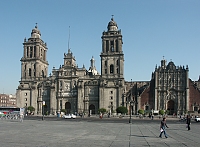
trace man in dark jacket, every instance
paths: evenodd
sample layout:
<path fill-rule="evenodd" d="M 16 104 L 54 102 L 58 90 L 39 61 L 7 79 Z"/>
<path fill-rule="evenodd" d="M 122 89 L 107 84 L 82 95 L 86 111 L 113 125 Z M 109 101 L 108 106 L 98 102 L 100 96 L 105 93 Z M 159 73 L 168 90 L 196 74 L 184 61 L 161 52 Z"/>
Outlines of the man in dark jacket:
<path fill-rule="evenodd" d="M 165 127 L 169 128 L 166 123 L 166 118 L 163 118 L 162 122 L 161 120 L 160 129 L 161 132 L 159 136 L 161 139 L 162 137 L 163 131 L 165 136 L 167 138 L 168 138 L 165 128 Z"/>
<path fill-rule="evenodd" d="M 186 122 L 188 130 L 190 130 L 191 119 L 189 115 L 187 115 Z"/>

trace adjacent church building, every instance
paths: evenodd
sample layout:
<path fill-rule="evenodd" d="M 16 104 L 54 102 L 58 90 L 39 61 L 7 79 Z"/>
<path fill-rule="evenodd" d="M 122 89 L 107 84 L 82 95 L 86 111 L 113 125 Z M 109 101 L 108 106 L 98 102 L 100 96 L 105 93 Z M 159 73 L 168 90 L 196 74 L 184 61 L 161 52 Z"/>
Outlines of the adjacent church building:
<path fill-rule="evenodd" d="M 97 114 L 99 108 L 104 108 L 111 113 L 115 111 L 117 107 L 122 106 L 128 107 L 129 113 L 136 114 L 139 109 L 143 109 L 146 112 L 157 112 L 160 110 L 168 110 L 169 113 L 183 114 L 189 111 L 197 113 L 200 109 L 200 80 L 194 82 L 188 77 L 189 71 L 188 66 L 176 66 L 171 60 L 168 64 L 164 58 L 161 62 L 161 65 L 155 68 L 150 81 L 125 81 L 124 76 L 124 55 L 122 46 L 123 44 L 121 30 L 119 30 L 116 22 L 112 17 L 107 26 L 107 31 L 102 32 L 102 50 L 100 55 L 101 63 L 101 70 L 99 73 L 95 66 L 95 59 L 92 57 L 90 61 L 91 63 L 89 69 L 77 66 L 75 57 L 70 49 L 64 55 L 64 59 L 63 64 L 57 69 L 54 67 L 51 74 L 48 76 L 47 45 L 41 38 L 41 34 L 36 24 L 35 28 L 31 31 L 31 37 L 27 39 L 25 37 L 23 44 L 23 55 L 21 59 L 21 77 L 17 91 L 17 106 L 26 108 L 29 106 L 34 106 L 36 115 L 49 114 L 54 114 L 59 113 L 63 108 L 68 113 L 76 113 Z"/>

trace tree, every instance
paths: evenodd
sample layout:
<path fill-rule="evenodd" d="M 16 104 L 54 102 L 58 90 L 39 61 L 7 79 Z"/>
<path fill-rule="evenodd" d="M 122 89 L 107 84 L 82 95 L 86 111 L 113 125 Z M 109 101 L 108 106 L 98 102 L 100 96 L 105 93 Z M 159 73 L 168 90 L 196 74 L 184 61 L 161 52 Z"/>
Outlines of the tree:
<path fill-rule="evenodd" d="M 165 113 L 167 116 L 169 114 L 169 110 L 166 110 Z"/>
<path fill-rule="evenodd" d="M 165 111 L 164 113 L 164 110 L 159 110 L 159 114 L 162 115 L 164 115 Z"/>
<path fill-rule="evenodd" d="M 64 112 L 66 115 L 66 109 L 61 109 L 61 112 Z"/>
<path fill-rule="evenodd" d="M 30 106 L 26 109 L 29 110 L 31 113 L 35 111 L 35 108 L 32 106 Z"/>
<path fill-rule="evenodd" d="M 144 110 L 143 109 L 139 109 L 141 110 L 138 110 L 139 115 L 140 114 L 144 114 Z"/>
<path fill-rule="evenodd" d="M 126 107 L 122 106 L 121 106 L 116 109 L 117 113 L 126 114 L 128 111 Z"/>
<path fill-rule="evenodd" d="M 105 108 L 101 108 L 97 111 L 100 113 L 104 114 L 106 111 L 106 109 Z"/>

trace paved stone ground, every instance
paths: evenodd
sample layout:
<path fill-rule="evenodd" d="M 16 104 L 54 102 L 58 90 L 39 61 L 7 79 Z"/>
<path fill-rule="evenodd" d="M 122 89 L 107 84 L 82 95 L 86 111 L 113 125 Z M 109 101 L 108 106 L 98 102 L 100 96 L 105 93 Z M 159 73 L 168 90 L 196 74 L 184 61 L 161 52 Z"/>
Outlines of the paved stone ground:
<path fill-rule="evenodd" d="M 19 123 L 19 120 L 0 120 L 0 146 L 3 147 L 143 147 L 147 146 L 152 147 L 195 147 L 200 146 L 200 123 L 192 123 L 191 127 L 191 131 L 187 131 L 185 123 L 172 123 L 168 124 L 170 128 L 167 131 L 169 138 L 159 138 L 159 123 L 154 121 L 146 123 L 139 123 L 141 122 L 131 124 L 127 123 L 121 123 L 90 121 L 84 121 L 76 119 L 76 120 L 57 121 L 25 120 Z"/>

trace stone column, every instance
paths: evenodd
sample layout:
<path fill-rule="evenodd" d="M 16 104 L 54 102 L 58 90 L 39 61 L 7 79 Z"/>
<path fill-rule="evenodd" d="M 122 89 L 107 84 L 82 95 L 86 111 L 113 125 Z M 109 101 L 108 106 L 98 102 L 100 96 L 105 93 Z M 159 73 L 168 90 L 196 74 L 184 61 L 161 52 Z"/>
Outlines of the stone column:
<path fill-rule="evenodd" d="M 57 98 L 57 113 L 61 112 L 60 111 L 60 102 L 58 96 Z"/>
<path fill-rule="evenodd" d="M 121 38 L 119 39 L 118 40 L 118 51 L 121 52 L 122 50 L 122 42 Z"/>
<path fill-rule="evenodd" d="M 186 92 L 185 96 L 186 102 L 186 110 L 189 111 L 190 110 L 189 105 L 189 81 L 188 74 L 188 70 L 186 70 Z"/>
<path fill-rule="evenodd" d="M 37 44 L 36 49 L 36 58 L 39 57 L 39 46 Z"/>
<path fill-rule="evenodd" d="M 47 51 L 45 49 L 44 51 L 44 61 L 46 61 L 46 55 Z"/>
<path fill-rule="evenodd" d="M 103 47 L 102 45 L 103 49 L 103 53 L 107 52 L 106 51 L 106 40 L 103 40 Z"/>
<path fill-rule="evenodd" d="M 42 102 L 43 101 L 39 102 L 39 111 L 38 111 L 40 116 L 41 114 L 42 116 Z"/>
<path fill-rule="evenodd" d="M 56 99 L 55 92 L 52 88 L 50 91 L 49 99 L 50 97 L 50 107 L 49 105 L 50 109 L 50 113 L 54 115 L 56 115 L 55 110 L 56 112 Z"/>
<path fill-rule="evenodd" d="M 32 46 L 32 58 L 34 58 L 34 46 Z"/>
<path fill-rule="evenodd" d="M 158 74 L 156 70 L 155 75 L 155 85 L 154 98 L 155 103 L 154 108 L 154 110 L 158 110 L 158 104 L 159 106 L 157 99 L 158 99 L 157 95 L 158 85 L 157 81 L 158 79 Z"/>
<path fill-rule="evenodd" d="M 24 46 L 24 58 L 28 57 L 27 56 L 27 48 L 28 47 Z"/>
<path fill-rule="evenodd" d="M 28 47 L 28 57 L 30 57 L 30 47 Z"/>

